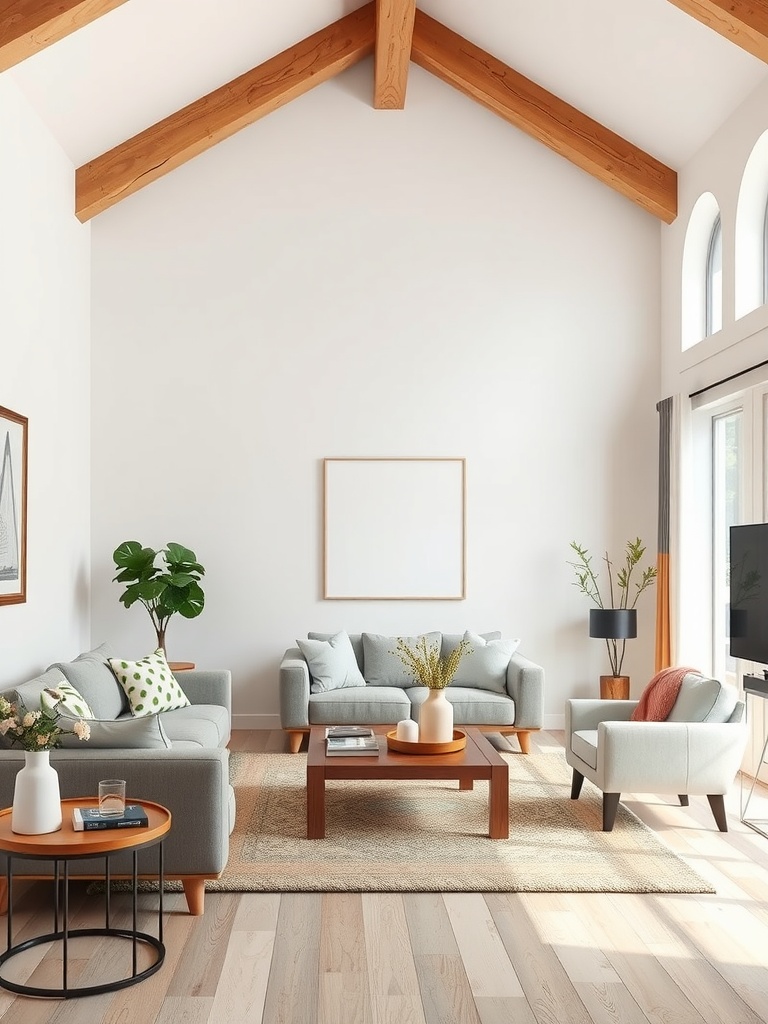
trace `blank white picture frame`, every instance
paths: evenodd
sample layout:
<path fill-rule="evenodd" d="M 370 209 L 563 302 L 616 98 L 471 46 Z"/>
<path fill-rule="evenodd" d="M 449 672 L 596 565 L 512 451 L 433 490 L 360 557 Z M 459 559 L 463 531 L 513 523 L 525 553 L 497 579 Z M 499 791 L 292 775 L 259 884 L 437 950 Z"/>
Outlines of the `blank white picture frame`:
<path fill-rule="evenodd" d="M 383 457 L 365 458 L 324 458 L 323 535 L 323 598 L 329 600 L 464 600 L 466 593 L 466 458 Z"/>

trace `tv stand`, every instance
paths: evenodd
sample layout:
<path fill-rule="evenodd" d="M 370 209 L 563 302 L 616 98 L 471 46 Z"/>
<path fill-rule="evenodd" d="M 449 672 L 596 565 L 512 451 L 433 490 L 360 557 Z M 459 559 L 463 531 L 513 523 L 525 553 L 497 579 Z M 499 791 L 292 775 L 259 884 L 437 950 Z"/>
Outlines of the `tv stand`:
<path fill-rule="evenodd" d="M 752 749 L 759 748 L 760 752 L 757 758 L 753 752 L 748 770 L 750 778 L 746 783 L 744 772 L 741 773 L 741 804 L 740 821 L 754 831 L 768 838 L 768 798 L 763 794 L 758 817 L 749 817 L 749 809 L 759 781 L 760 770 L 766 762 L 766 756 L 768 752 L 768 670 L 762 676 L 746 675 L 742 678 L 746 704 L 749 739 Z M 748 791 L 745 798 L 745 790 L 748 785 Z"/>

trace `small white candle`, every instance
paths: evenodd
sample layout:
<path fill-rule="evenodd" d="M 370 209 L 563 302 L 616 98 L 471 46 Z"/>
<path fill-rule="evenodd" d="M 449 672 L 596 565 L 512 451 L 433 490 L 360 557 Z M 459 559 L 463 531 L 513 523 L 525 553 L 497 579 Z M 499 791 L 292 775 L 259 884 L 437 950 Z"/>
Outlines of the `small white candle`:
<path fill-rule="evenodd" d="M 397 740 L 407 742 L 418 742 L 418 724 L 414 721 L 409 719 L 400 721 L 397 725 L 396 736 Z"/>

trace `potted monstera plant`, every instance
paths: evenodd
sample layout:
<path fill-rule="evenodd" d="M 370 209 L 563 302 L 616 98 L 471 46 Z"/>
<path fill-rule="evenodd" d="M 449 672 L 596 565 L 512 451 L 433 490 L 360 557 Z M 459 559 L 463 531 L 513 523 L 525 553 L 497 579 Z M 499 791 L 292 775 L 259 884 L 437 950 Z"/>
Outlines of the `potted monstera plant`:
<path fill-rule="evenodd" d="M 205 572 L 194 551 L 178 543 L 168 543 L 165 548 L 156 550 L 142 546 L 138 541 L 125 541 L 113 553 L 114 565 L 119 571 L 112 581 L 127 584 L 119 599 L 127 609 L 138 601 L 147 610 L 157 635 L 157 646 L 165 652 L 165 637 L 168 621 L 176 613 L 190 619 L 198 616 L 203 611 L 205 600 L 200 581 Z"/>

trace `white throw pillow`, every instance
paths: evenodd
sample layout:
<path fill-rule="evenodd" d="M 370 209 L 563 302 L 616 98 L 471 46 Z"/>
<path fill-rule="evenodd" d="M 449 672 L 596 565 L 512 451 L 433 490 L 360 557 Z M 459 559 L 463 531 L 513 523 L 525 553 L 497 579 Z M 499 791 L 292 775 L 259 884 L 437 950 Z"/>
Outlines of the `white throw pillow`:
<path fill-rule="evenodd" d="M 486 640 L 480 635 L 468 631 L 463 635 L 469 644 L 469 648 L 461 660 L 451 685 L 478 688 L 500 693 L 506 693 L 506 676 L 510 659 L 520 645 L 520 639 L 502 639 Z"/>
<path fill-rule="evenodd" d="M 310 688 L 312 693 L 323 692 L 345 687 L 365 686 L 365 681 L 359 668 L 348 634 L 342 631 L 334 635 L 328 641 L 309 639 L 296 641 L 297 645 L 306 659 L 312 680 Z"/>
<path fill-rule="evenodd" d="M 60 715 L 67 711 L 72 716 L 78 719 L 94 719 L 93 711 L 78 690 L 68 682 L 62 681 L 54 688 L 46 688 L 41 691 L 40 698 L 41 708 L 49 712 L 57 711 Z"/>
<path fill-rule="evenodd" d="M 115 658 L 109 659 L 109 663 L 129 702 L 131 713 L 137 718 L 191 705 L 189 701 L 171 672 L 162 649 L 157 649 L 154 653 L 136 662 Z"/>

